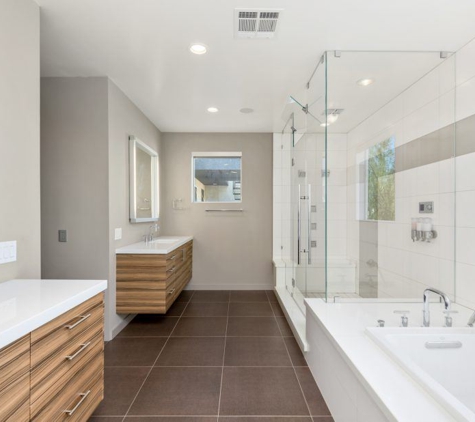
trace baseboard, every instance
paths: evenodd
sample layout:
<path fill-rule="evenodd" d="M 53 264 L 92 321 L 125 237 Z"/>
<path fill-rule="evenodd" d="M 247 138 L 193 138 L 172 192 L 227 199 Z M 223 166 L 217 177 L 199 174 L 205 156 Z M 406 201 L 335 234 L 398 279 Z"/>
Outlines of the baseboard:
<path fill-rule="evenodd" d="M 273 290 L 274 287 L 273 284 L 255 284 L 251 285 L 247 284 L 195 284 L 191 283 L 186 286 L 185 290 Z"/>
<path fill-rule="evenodd" d="M 120 322 L 117 326 L 112 329 L 111 338 L 109 339 L 105 338 L 106 341 L 109 341 L 116 337 L 131 321 L 136 315 L 137 314 L 130 314 Z"/>

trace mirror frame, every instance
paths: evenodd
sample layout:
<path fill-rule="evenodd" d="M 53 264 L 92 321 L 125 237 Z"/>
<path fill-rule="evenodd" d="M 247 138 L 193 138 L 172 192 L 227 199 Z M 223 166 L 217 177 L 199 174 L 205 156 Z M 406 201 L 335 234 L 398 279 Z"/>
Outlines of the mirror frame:
<path fill-rule="evenodd" d="M 129 217 L 130 223 L 155 222 L 159 220 L 159 160 L 158 153 L 134 136 L 129 136 Z M 148 218 L 137 218 L 136 205 L 137 201 L 136 194 L 136 154 L 137 148 L 147 153 L 151 158 L 151 192 L 151 205 L 152 217 Z"/>

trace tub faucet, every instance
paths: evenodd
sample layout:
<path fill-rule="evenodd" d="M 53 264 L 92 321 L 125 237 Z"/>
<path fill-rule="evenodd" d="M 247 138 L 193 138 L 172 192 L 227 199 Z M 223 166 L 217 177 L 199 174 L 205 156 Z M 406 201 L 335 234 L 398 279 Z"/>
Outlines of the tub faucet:
<path fill-rule="evenodd" d="M 437 294 L 441 297 L 444 302 L 445 310 L 449 310 L 451 305 L 450 299 L 446 294 L 439 290 L 434 288 L 428 288 L 424 290 L 423 297 L 423 327 L 430 327 L 430 322 L 429 299 L 429 293 L 433 293 Z"/>
<path fill-rule="evenodd" d="M 473 327 L 475 323 L 475 311 L 471 316 L 468 322 L 468 326 Z"/>

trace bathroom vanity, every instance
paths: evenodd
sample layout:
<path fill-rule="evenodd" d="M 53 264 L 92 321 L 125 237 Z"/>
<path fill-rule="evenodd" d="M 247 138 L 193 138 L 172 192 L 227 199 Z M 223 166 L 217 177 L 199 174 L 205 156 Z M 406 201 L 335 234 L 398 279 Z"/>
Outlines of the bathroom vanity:
<path fill-rule="evenodd" d="M 193 237 L 189 236 L 180 237 L 160 237 L 148 242 L 141 242 L 117 249 L 116 254 L 117 259 L 116 268 L 116 313 L 157 314 L 165 314 L 192 277 Z"/>
<path fill-rule="evenodd" d="M 38 421 L 86 421 L 103 399 L 104 383 L 104 336 L 103 332 L 104 308 L 103 292 L 107 286 L 107 281 L 87 280 L 11 280 L 0 285 L 0 420 L 17 422 Z"/>

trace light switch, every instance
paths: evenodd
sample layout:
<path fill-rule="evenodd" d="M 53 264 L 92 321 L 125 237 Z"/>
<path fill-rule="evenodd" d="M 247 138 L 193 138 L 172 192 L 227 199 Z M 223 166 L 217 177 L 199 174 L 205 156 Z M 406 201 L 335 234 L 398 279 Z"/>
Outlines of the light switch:
<path fill-rule="evenodd" d="M 17 259 L 17 242 L 15 241 L 10 241 L 6 242 L 1 242 L 0 245 L 0 264 L 3 264 L 11 262 L 15 262 Z"/>
<path fill-rule="evenodd" d="M 58 238 L 59 242 L 66 242 L 68 241 L 67 236 L 67 230 L 59 230 L 58 233 Z"/>
<path fill-rule="evenodd" d="M 122 229 L 120 228 L 115 228 L 115 234 L 114 238 L 115 240 L 119 240 L 122 239 Z"/>

